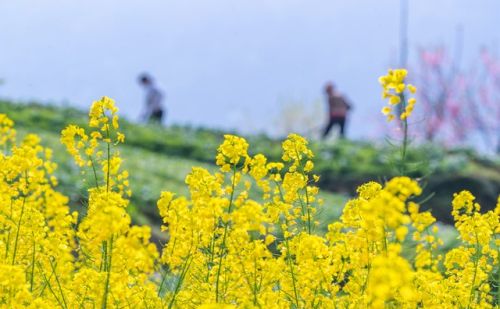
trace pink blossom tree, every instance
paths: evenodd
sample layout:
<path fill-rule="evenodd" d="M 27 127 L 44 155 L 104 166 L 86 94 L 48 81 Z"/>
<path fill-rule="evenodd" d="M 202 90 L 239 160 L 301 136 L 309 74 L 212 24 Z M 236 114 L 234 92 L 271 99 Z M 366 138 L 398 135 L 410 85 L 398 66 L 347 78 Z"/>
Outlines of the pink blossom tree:
<path fill-rule="evenodd" d="M 492 52 L 485 48 L 482 49 L 476 62 L 470 70 L 463 70 L 459 67 L 457 59 L 452 59 L 444 47 L 419 49 L 419 60 L 415 84 L 419 85 L 420 121 L 416 124 L 419 128 L 422 136 L 425 140 L 440 142 L 448 146 L 462 145 L 467 143 L 476 146 L 482 146 L 488 150 L 500 150 L 500 61 Z"/>

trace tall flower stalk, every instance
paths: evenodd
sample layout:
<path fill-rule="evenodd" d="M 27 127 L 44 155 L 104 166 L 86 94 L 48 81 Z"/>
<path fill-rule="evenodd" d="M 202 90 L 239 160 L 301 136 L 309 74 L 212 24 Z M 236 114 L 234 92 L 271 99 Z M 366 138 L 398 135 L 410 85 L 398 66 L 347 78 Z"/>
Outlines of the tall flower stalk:
<path fill-rule="evenodd" d="M 400 158 L 398 164 L 398 171 L 400 175 L 406 175 L 407 171 L 406 166 L 406 157 L 409 144 L 408 119 L 413 112 L 416 101 L 415 97 L 408 98 L 407 92 L 413 96 L 416 92 L 416 87 L 406 83 L 407 71 L 404 69 L 398 69 L 394 70 L 389 70 L 387 75 L 380 77 L 379 81 L 383 88 L 382 94 L 382 98 L 388 100 L 389 105 L 382 108 L 382 113 L 387 116 L 389 122 L 398 117 L 400 122 L 400 127 L 402 131 L 402 139 L 400 151 Z"/>

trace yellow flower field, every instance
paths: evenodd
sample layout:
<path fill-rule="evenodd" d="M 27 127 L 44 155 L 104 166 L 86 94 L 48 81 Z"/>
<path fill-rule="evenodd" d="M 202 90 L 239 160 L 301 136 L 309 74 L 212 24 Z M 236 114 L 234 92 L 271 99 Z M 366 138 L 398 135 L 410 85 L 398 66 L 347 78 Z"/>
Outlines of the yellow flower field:
<path fill-rule="evenodd" d="M 215 174 L 195 166 L 185 180 L 190 196 L 180 196 L 173 192 L 163 191 L 157 205 L 168 240 L 161 248 L 150 242 L 150 227 L 132 225 L 127 209 L 131 193 L 128 181 L 128 171 L 122 169 L 119 145 L 127 140 L 120 130 L 117 108 L 113 100 L 105 97 L 91 105 L 88 130 L 72 125 L 63 130 L 61 140 L 81 170 L 94 180 L 88 184 L 88 207 L 85 215 L 69 211 L 68 198 L 57 192 L 57 179 L 52 175 L 57 166 L 51 159 L 51 150 L 41 146 L 39 138 L 34 134 L 17 141 L 13 122 L 5 115 L 0 115 L 1 174 L 0 179 L 0 307 L 5 308 L 335 308 L 498 308 L 500 200 L 493 211 L 483 213 L 469 191 L 457 192 L 450 207 L 462 243 L 443 255 L 439 249 L 442 242 L 437 235 L 438 229 L 430 212 L 420 212 L 415 199 L 422 193 L 421 183 L 406 176 L 395 177 L 383 183 L 369 182 L 357 188 L 358 195 L 345 204 L 340 221 L 330 223 L 326 235 L 317 233 L 317 213 L 323 206 L 315 184 L 319 178 L 314 173 L 314 155 L 303 137 L 291 133 L 282 144 L 283 153 L 281 162 L 269 162 L 264 154 L 249 155 L 250 145 L 242 137 L 227 135 L 219 147 L 215 161 L 220 168 Z M 394 116 L 393 105 L 403 104 L 401 119 L 405 134 L 401 151 L 401 172 L 403 176 L 409 118 L 416 102 L 414 98 L 406 99 L 405 92 L 415 93 L 416 87 L 405 84 L 406 70 L 396 70 L 381 78 L 384 98 L 389 98 L 389 106 L 382 110 L 392 120 Z M 260 198 L 254 200 L 248 196 L 251 189 L 260 192 Z M 417 244 L 410 248 L 403 246 L 409 240 Z"/>

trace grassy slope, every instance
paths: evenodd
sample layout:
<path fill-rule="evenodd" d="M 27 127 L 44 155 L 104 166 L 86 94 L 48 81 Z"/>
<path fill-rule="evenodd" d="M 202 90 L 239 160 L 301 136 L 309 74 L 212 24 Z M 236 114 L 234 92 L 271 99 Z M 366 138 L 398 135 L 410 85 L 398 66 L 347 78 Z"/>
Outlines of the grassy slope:
<path fill-rule="evenodd" d="M 131 211 L 136 222 L 159 224 L 155 204 L 161 190 L 169 190 L 183 194 L 187 194 L 183 179 L 192 166 L 201 166 L 211 169 L 215 169 L 212 163 L 216 149 L 222 138 L 223 133 L 218 131 L 185 127 L 173 127 L 165 128 L 133 124 L 122 120 L 122 128 L 127 136 L 122 152 L 125 159 L 125 167 L 131 171 L 131 185 L 134 192 Z M 494 206 L 500 186 L 500 162 L 496 159 L 484 159 L 468 150 L 457 150 L 447 151 L 436 145 L 425 145 L 413 149 L 409 154 L 410 159 L 420 163 L 412 176 L 424 178 L 423 183 L 428 185 L 426 194 L 437 193 L 424 207 L 432 208 L 434 214 L 449 215 L 452 193 L 468 187 L 476 194 L 480 191 L 485 192 L 484 196 L 479 195 L 480 202 L 487 206 Z M 354 188 L 361 183 L 370 180 L 382 180 L 395 175 L 391 160 L 396 152 L 395 148 L 378 146 L 368 142 L 347 142 L 329 144 L 314 142 L 310 145 L 316 154 L 316 170 L 321 176 L 320 186 L 326 191 L 343 192 L 340 194 L 322 193 L 326 200 L 324 212 L 320 219 L 323 223 L 338 215 L 346 195 L 354 194 Z M 16 121 L 18 130 L 25 132 L 38 132 L 48 146 L 55 149 L 56 161 L 61 165 L 58 174 L 61 181 L 61 188 L 64 193 L 70 194 L 74 205 L 85 197 L 85 189 L 79 174 L 58 140 L 59 133 L 69 122 L 84 126 L 87 118 L 85 113 L 76 109 L 34 104 L 26 105 L 0 101 L 0 112 L 6 113 Z M 272 160 L 277 160 L 280 156 L 280 143 L 265 136 L 247 136 L 252 153 L 262 152 Z"/>
<path fill-rule="evenodd" d="M 133 194 L 129 210 L 135 223 L 152 225 L 154 234 L 160 239 L 159 228 L 161 222 L 157 212 L 156 203 L 161 191 L 168 190 L 180 195 L 189 195 L 187 188 L 184 182 L 185 177 L 190 171 L 193 166 L 203 167 L 211 171 L 217 170 L 215 165 L 194 159 L 184 158 L 177 155 L 170 155 L 137 146 L 125 144 L 119 149 L 124 160 L 124 168 L 130 172 L 130 184 Z M 59 189 L 70 198 L 72 208 L 83 212 L 86 198 L 86 181 L 79 170 L 73 163 L 72 159 L 60 142 L 58 132 L 64 127 L 62 123 L 54 125 L 49 131 L 47 128 L 35 130 L 33 126 L 21 125 L 16 126 L 20 138 L 29 133 L 35 132 L 42 138 L 42 145 L 54 150 L 54 162 L 58 163 L 56 175 L 59 180 Z M 325 200 L 325 207 L 321 210 L 320 225 L 321 230 L 325 231 L 327 226 L 333 219 L 338 217 L 346 198 L 341 195 L 325 192 L 319 196 Z M 24 124 L 22 119 L 20 123 Z"/>

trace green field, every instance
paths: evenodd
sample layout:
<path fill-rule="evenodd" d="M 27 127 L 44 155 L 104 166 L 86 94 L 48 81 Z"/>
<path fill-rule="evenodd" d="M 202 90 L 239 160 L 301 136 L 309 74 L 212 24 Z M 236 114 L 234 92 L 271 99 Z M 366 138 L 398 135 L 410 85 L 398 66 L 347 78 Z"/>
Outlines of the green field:
<path fill-rule="evenodd" d="M 167 190 L 182 194 L 188 194 L 184 179 L 193 166 L 201 166 L 213 171 L 217 168 L 213 163 L 217 147 L 223 137 L 223 132 L 208 129 L 176 126 L 165 128 L 152 125 L 139 125 L 122 120 L 122 129 L 126 136 L 125 145 L 120 148 L 124 161 L 125 168 L 129 170 L 131 187 L 133 193 L 129 210 L 135 222 L 141 224 L 149 223 L 154 227 L 155 235 L 159 237 L 158 229 L 160 224 L 157 214 L 156 203 L 161 191 Z M 450 204 L 453 192 L 468 187 L 478 198 L 486 210 L 494 207 L 496 198 L 500 190 L 500 165 L 498 157 L 483 157 L 468 149 L 446 150 L 434 145 L 421 145 L 411 149 L 409 156 L 412 168 L 410 172 L 413 177 L 420 178 L 426 188 L 422 199 L 430 198 L 424 204 L 424 208 L 431 208 L 434 215 L 444 222 L 449 222 Z M 383 143 L 379 144 L 361 141 L 343 141 L 335 143 L 312 142 L 311 147 L 316 154 L 316 171 L 321 177 L 319 184 L 322 189 L 321 197 L 325 200 L 325 207 L 321 210 L 320 223 L 323 231 L 327 223 L 339 216 L 344 202 L 355 193 L 353 188 L 362 183 L 370 180 L 381 181 L 397 174 L 393 160 L 397 153 L 395 147 Z M 73 208 L 83 211 L 86 198 L 86 188 L 79 171 L 59 141 L 59 133 L 69 123 L 85 126 L 87 119 L 86 113 L 73 108 L 36 104 L 18 104 L 0 101 L 0 112 L 8 114 L 16 123 L 16 127 L 20 135 L 33 132 L 41 136 L 43 145 L 54 149 L 54 161 L 60 164 L 56 174 L 60 182 L 59 189 L 70 197 Z M 280 141 L 262 135 L 246 136 L 251 146 L 251 150 L 264 153 L 271 160 L 277 159 L 281 156 Z"/>

